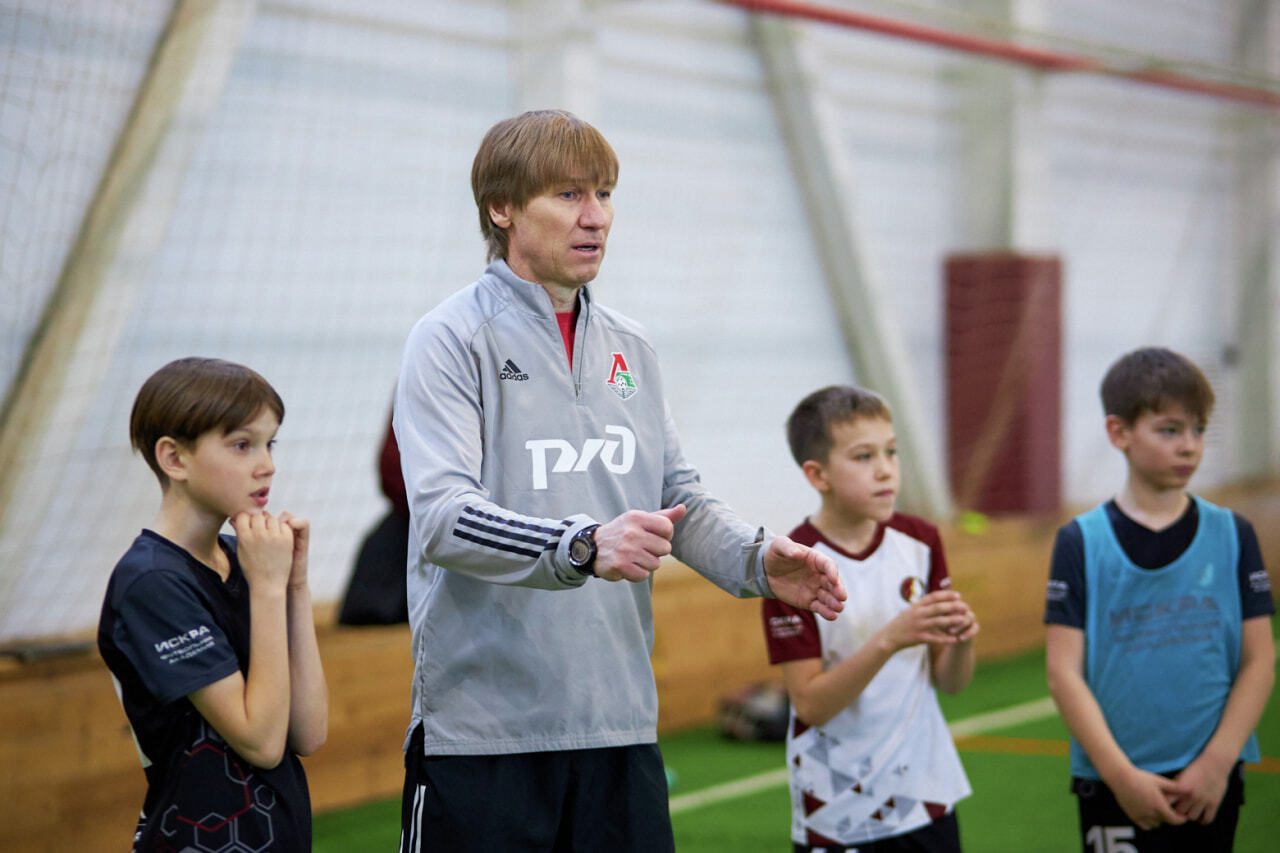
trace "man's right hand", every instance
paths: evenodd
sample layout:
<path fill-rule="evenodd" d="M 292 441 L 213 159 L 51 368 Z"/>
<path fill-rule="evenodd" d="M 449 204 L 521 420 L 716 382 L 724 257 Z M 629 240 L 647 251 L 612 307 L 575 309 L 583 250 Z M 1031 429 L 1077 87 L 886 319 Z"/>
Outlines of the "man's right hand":
<path fill-rule="evenodd" d="M 661 558 L 672 553 L 671 541 L 676 524 L 682 519 L 687 511 L 684 504 L 654 512 L 634 510 L 628 511 L 596 529 L 594 537 L 598 552 L 593 567 L 596 576 L 608 581 L 626 580 L 636 582 L 647 580 L 660 564 Z"/>

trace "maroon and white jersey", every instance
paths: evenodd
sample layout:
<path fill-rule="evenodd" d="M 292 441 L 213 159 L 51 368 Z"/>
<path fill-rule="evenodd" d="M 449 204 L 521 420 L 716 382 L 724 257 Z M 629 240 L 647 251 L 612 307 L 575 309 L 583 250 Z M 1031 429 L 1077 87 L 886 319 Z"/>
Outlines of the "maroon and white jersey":
<path fill-rule="evenodd" d="M 792 713 L 786 746 L 793 812 L 792 840 L 810 846 L 851 845 L 911 832 L 947 812 L 971 791 L 932 686 L 928 646 L 922 644 L 895 653 L 856 699 L 823 727 L 810 727 Z M 861 554 L 849 554 L 832 543 L 807 521 L 791 532 L 791 538 L 831 556 L 838 566 L 849 597 L 835 621 L 823 620 L 771 598 L 764 601 L 763 614 L 771 663 L 820 658 L 825 671 L 855 652 L 884 625 L 926 592 L 948 588 L 950 583 L 937 528 L 922 519 L 899 513 L 878 527 L 871 545 Z"/>

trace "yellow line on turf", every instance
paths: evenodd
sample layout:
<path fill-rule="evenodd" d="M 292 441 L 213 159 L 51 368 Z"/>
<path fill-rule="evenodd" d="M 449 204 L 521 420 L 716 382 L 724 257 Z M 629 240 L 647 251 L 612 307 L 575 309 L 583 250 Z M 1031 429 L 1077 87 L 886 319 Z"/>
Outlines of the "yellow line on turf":
<path fill-rule="evenodd" d="M 959 751 L 980 752 L 991 752 L 1021 755 L 1069 756 L 1069 740 L 1005 737 L 990 735 L 968 735 L 956 739 L 956 746 Z"/>
<path fill-rule="evenodd" d="M 1057 712 L 1051 698 L 1046 698 L 979 715 L 951 724 L 949 728 L 959 750 L 1030 755 L 1065 756 L 1069 754 L 1069 741 L 1062 740 L 1003 737 L 984 734 L 997 729 L 1050 716 Z M 786 785 L 789 779 L 786 766 L 751 776 L 673 797 L 668 802 L 672 815 Z M 1246 771 L 1280 775 L 1280 758 L 1264 757 L 1260 763 L 1246 765 Z"/>
<path fill-rule="evenodd" d="M 986 732 L 1055 715 L 1056 708 L 1050 696 L 968 718 L 949 725 L 949 729 L 959 748 L 974 751 L 1008 752 L 1018 754 L 1067 755 L 1068 741 L 1063 741 L 985 736 Z M 674 797 L 669 800 L 671 815 L 785 785 L 788 781 L 788 769 L 784 767 Z M 1280 773 L 1280 758 L 1263 757 L 1260 763 L 1246 765 L 1246 770 L 1271 774 Z M 1276 653 L 1280 655 L 1280 636 L 1276 640 Z"/>
<path fill-rule="evenodd" d="M 1065 757 L 1069 755 L 1069 741 L 1061 739 L 1046 739 L 1007 737 L 992 735 L 969 735 L 956 738 L 957 750 L 964 752 L 986 752 L 1021 755 L 1044 755 Z M 1259 763 L 1249 763 L 1245 765 L 1246 772 L 1253 772 L 1269 774 L 1280 774 L 1280 758 L 1263 756 Z"/>

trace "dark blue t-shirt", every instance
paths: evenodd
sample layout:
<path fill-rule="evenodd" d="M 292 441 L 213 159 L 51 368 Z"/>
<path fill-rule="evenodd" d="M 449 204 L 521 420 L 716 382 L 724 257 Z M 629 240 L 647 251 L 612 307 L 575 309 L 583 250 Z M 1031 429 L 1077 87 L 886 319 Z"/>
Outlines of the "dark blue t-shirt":
<path fill-rule="evenodd" d="M 238 671 L 247 674 L 250 636 L 249 589 L 238 562 L 235 537 L 221 536 L 219 542 L 230 562 L 230 573 L 226 581 L 175 543 L 144 529 L 113 570 L 106 592 L 98 630 L 98 648 L 112 674 L 138 746 L 148 784 L 133 850 L 224 849 L 235 841 L 244 850 L 307 851 L 311 849 L 310 800 L 302 765 L 288 748 L 281 763 L 268 771 L 254 766 L 233 751 L 185 697 Z"/>
<path fill-rule="evenodd" d="M 1044 622 L 1084 629 L 1086 602 L 1083 535 L 1077 521 L 1073 520 L 1058 530 L 1054 545 Z M 1127 557 L 1142 569 L 1157 569 L 1169 565 L 1187 549 L 1195 537 L 1199 524 L 1199 511 L 1194 499 L 1177 522 L 1159 531 L 1153 531 L 1130 518 L 1111 500 L 1105 504 L 1108 520 Z M 1270 584 L 1254 529 L 1246 519 L 1233 512 L 1239 545 L 1239 557 L 1236 570 L 1242 605 L 1241 614 L 1242 620 L 1275 613 Z"/>

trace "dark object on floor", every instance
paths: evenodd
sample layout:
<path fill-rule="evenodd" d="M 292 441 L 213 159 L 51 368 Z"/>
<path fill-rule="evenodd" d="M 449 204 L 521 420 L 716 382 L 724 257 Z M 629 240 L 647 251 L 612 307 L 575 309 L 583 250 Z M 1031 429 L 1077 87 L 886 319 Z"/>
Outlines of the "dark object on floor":
<path fill-rule="evenodd" d="M 789 700 L 784 687 L 778 682 L 760 682 L 747 685 L 720 700 L 717 719 L 719 728 L 724 735 L 732 739 L 749 742 L 762 741 L 781 741 L 785 739 L 789 720 Z"/>

